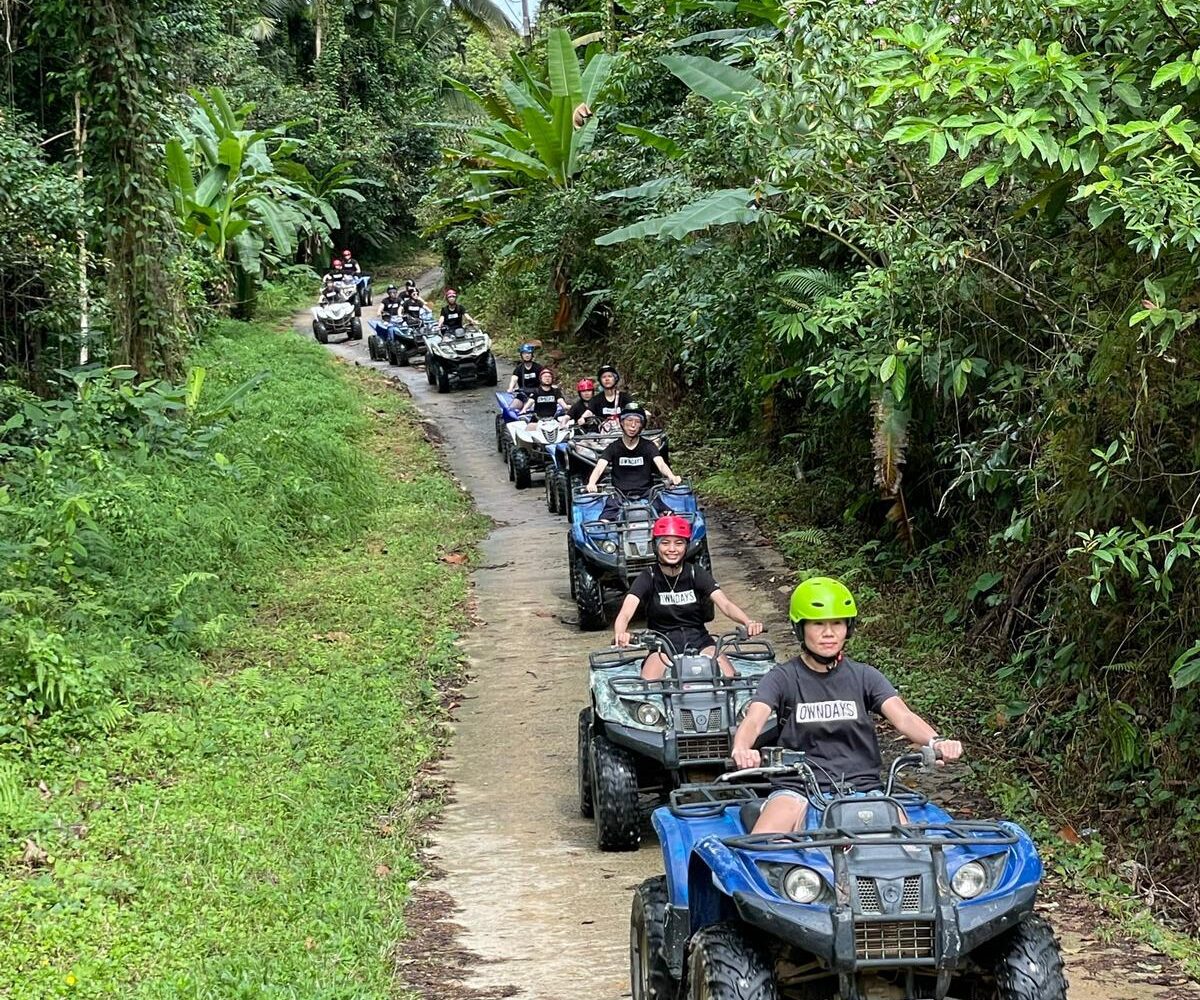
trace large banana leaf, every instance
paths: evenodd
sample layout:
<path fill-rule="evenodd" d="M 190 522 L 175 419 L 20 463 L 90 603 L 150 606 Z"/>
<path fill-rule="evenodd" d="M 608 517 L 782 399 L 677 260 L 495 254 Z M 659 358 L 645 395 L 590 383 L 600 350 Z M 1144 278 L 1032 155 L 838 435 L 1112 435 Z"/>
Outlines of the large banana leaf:
<path fill-rule="evenodd" d="M 553 96 L 557 98 L 567 98 L 573 107 L 583 102 L 584 92 L 578 61 L 570 35 L 565 29 L 556 28 L 551 31 L 547 41 L 547 63 L 548 75 Z"/>
<path fill-rule="evenodd" d="M 761 87 L 760 81 L 750 73 L 724 63 L 702 56 L 669 54 L 658 57 L 660 62 L 695 93 L 714 103 L 736 104 L 744 100 L 745 96 L 757 92 Z"/>
<path fill-rule="evenodd" d="M 681 239 L 688 234 L 716 226 L 751 223 L 760 216 L 753 192 L 745 187 L 719 191 L 669 214 L 649 218 L 602 235 L 595 240 L 596 245 L 611 245 L 648 237 L 666 237 Z"/>
<path fill-rule="evenodd" d="M 619 122 L 615 127 L 618 132 L 636 139 L 643 145 L 661 151 L 668 159 L 675 159 L 683 156 L 685 151 L 676 141 L 667 136 L 639 127 Z"/>
<path fill-rule="evenodd" d="M 611 73 L 614 58 L 605 52 L 598 52 L 587 62 L 582 75 L 582 101 L 590 106 L 595 104 Z"/>

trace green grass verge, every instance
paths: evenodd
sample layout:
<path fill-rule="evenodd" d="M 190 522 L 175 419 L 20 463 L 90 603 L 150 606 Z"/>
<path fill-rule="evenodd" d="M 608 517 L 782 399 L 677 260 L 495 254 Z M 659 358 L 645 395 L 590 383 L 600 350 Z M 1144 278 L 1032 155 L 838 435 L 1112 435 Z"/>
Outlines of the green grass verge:
<path fill-rule="evenodd" d="M 468 551 L 483 526 L 416 430 L 407 398 L 336 365 L 322 350 L 296 337 L 259 326 L 229 325 L 197 358 L 218 382 L 234 383 L 259 367 L 273 372 L 217 445 L 241 475 L 218 474 L 206 466 L 151 469 L 139 483 L 170 526 L 158 536 L 128 536 L 131 570 L 154 573 L 153 546 L 179 546 L 197 567 L 218 570 L 206 602 L 226 614 L 225 637 L 210 650 L 170 658 L 181 674 L 145 691 L 129 721 L 106 737 L 41 746 L 23 761 L 19 794 L 0 807 L 10 846 L 0 876 L 0 995 L 14 1000 L 92 997 L 354 1000 L 395 995 L 389 951 L 402 932 L 407 883 L 417 872 L 412 835 L 428 809 L 413 791 L 419 768 L 439 749 L 442 720 L 438 682 L 454 673 L 467 584 L 463 567 L 441 559 L 447 551 Z"/>

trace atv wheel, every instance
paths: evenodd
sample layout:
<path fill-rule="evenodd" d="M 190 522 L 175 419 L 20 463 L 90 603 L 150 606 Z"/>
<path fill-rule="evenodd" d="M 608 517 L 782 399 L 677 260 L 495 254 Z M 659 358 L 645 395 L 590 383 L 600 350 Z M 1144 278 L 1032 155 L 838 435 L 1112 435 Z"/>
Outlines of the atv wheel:
<path fill-rule="evenodd" d="M 549 513 L 554 514 L 558 514 L 557 503 L 557 490 L 555 485 L 556 473 L 552 470 L 548 470 L 544 477 L 545 498 L 547 507 Z"/>
<path fill-rule="evenodd" d="M 327 344 L 329 339 L 328 329 L 326 325 L 322 322 L 314 320 L 313 325 L 313 332 L 316 340 L 322 344 Z"/>
<path fill-rule="evenodd" d="M 1067 1000 L 1067 987 L 1060 946 L 1049 924 L 1038 915 L 1029 915 L 1015 927 L 996 940 L 995 979 L 995 995 L 998 1000 Z"/>
<path fill-rule="evenodd" d="M 505 427 L 502 415 L 497 414 L 495 421 L 496 449 L 499 454 L 504 454 L 504 443 Z"/>
<path fill-rule="evenodd" d="M 602 736 L 593 737 L 591 745 L 591 775 L 592 795 L 598 847 L 603 851 L 632 851 L 637 849 L 640 843 L 641 818 L 638 804 L 638 785 L 635 761 L 631 753 Z"/>
<path fill-rule="evenodd" d="M 363 328 L 361 320 L 357 316 L 351 321 L 350 333 L 347 340 L 361 341 L 363 337 Z"/>
<path fill-rule="evenodd" d="M 576 554 L 569 529 L 567 538 L 568 558 L 569 574 L 572 600 L 576 599 L 577 594 L 576 575 Z"/>
<path fill-rule="evenodd" d="M 431 354 L 426 354 L 425 361 L 425 365 L 428 385 L 436 385 L 436 364 Z"/>
<path fill-rule="evenodd" d="M 506 444 L 505 460 L 508 472 L 508 478 L 511 483 L 515 480 L 515 476 L 512 461 L 514 449 L 511 441 Z"/>
<path fill-rule="evenodd" d="M 694 565 L 699 568 L 703 569 L 711 574 L 712 570 L 712 562 L 707 540 L 706 538 L 701 544 L 694 558 Z"/>
<path fill-rule="evenodd" d="M 438 393 L 445 394 L 449 392 L 451 387 L 450 381 L 448 373 L 444 367 L 439 364 L 436 374 L 436 383 Z"/>
<path fill-rule="evenodd" d="M 511 466 L 514 484 L 518 490 L 528 489 L 531 484 L 530 460 L 528 451 L 522 448 L 514 448 L 511 457 Z"/>
<path fill-rule="evenodd" d="M 586 708 L 580 711 L 578 722 L 577 780 L 578 786 L 580 814 L 588 819 L 593 816 L 593 806 L 590 767 L 590 753 L 592 714 L 592 709 Z"/>
<path fill-rule="evenodd" d="M 603 628 L 608 624 L 604 605 L 602 585 L 590 571 L 584 562 L 576 556 L 573 560 L 573 592 L 579 616 L 579 628 L 584 631 L 595 631 Z"/>
<path fill-rule="evenodd" d="M 719 923 L 702 928 L 690 940 L 687 962 L 688 1000 L 740 1000 L 744 997 L 753 997 L 757 1000 L 777 1000 L 778 993 L 772 964 L 746 938 L 738 925 L 731 923 Z"/>
<path fill-rule="evenodd" d="M 676 995 L 676 984 L 671 974 L 665 951 L 665 916 L 668 899 L 665 876 L 659 875 L 645 880 L 636 888 L 632 908 L 630 930 L 630 964 L 632 1000 L 670 1000 Z"/>
<path fill-rule="evenodd" d="M 367 347 L 370 360 L 375 361 L 381 360 L 379 347 L 380 345 L 379 337 L 373 334 L 367 337 Z"/>
<path fill-rule="evenodd" d="M 395 365 L 402 367 L 408 366 L 409 358 L 407 350 L 402 347 L 398 347 L 396 353 L 397 360 Z"/>
<path fill-rule="evenodd" d="M 563 514 L 569 518 L 571 517 L 573 504 L 572 497 L 572 477 L 569 469 L 561 476 L 560 491 L 560 508 Z"/>
<path fill-rule="evenodd" d="M 498 376 L 496 359 L 494 355 L 489 353 L 487 359 L 482 380 L 485 385 L 494 386 L 498 384 Z"/>

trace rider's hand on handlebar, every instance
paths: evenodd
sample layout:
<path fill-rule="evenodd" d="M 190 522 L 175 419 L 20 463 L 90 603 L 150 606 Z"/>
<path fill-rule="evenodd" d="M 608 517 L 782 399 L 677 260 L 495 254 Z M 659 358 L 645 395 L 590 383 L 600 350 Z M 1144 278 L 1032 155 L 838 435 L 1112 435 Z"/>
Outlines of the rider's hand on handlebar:
<path fill-rule="evenodd" d="M 942 761 L 951 761 L 960 759 L 963 754 L 963 747 L 961 742 L 956 740 L 940 740 L 936 742 L 935 747 L 939 754 Z"/>
<path fill-rule="evenodd" d="M 632 637 L 631 633 L 627 631 L 614 633 L 614 646 L 621 648 L 627 647 L 632 645 Z"/>
<path fill-rule="evenodd" d="M 597 494 L 599 490 L 597 484 L 590 482 L 587 483 L 585 488 L 588 493 L 593 494 Z"/>
<path fill-rule="evenodd" d="M 761 766 L 761 755 L 759 751 L 754 749 L 744 749 L 734 748 L 731 754 L 732 758 L 739 769 L 750 768 L 756 768 Z"/>
<path fill-rule="evenodd" d="M 745 633 L 747 637 L 754 637 L 762 634 L 764 630 L 764 627 L 762 623 L 757 621 L 749 621 L 744 627 Z"/>
<path fill-rule="evenodd" d="M 671 475 L 671 482 L 673 486 L 677 486 L 681 485 L 682 481 L 681 477 L 677 475 Z"/>

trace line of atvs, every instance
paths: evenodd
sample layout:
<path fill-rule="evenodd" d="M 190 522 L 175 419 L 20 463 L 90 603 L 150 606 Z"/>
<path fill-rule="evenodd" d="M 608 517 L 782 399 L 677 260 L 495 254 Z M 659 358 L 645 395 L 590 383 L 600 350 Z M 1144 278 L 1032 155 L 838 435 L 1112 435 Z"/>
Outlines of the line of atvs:
<path fill-rule="evenodd" d="M 882 791 L 864 793 L 815 768 L 803 753 L 778 748 L 779 721 L 772 717 L 758 742 L 764 766 L 729 772 L 733 737 L 762 678 L 777 662 L 772 644 L 741 630 L 719 638 L 714 655 L 675 649 L 666 637 L 650 631 L 634 633 L 629 648 L 608 648 L 589 656 L 590 703 L 578 716 L 578 808 L 594 821 L 598 847 L 608 852 L 638 849 L 648 805 L 661 847 L 666 874 L 645 880 L 634 893 L 630 930 L 632 1000 L 1066 1000 L 1061 950 L 1049 925 L 1033 912 L 1043 867 L 1029 835 L 1015 823 L 959 820 L 898 780 L 905 771 L 933 768 L 936 749 L 896 757 Z M 595 629 L 608 625 L 607 593 L 624 593 L 635 576 L 655 561 L 651 527 L 662 510 L 682 514 L 693 524 L 687 558 L 710 567 L 705 520 L 690 487 L 658 483 L 647 497 L 624 497 L 602 482 L 596 494 L 584 489 L 600 455 L 620 432 L 613 426 L 586 431 L 559 417 L 539 419 L 520 413 L 520 398 L 497 392 L 496 445 L 518 490 L 542 477 L 548 511 L 568 516 L 568 560 L 580 628 Z M 802 786 L 810 804 L 803 829 L 789 834 L 752 834 L 757 817 L 780 778 Z M 642 660 L 654 651 L 671 664 L 661 679 L 642 678 Z M 665 453 L 668 443 L 662 430 L 645 432 Z M 722 674 L 718 655 L 733 664 L 735 676 Z"/>

